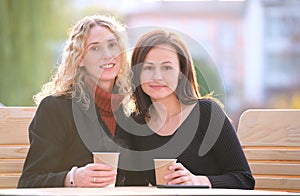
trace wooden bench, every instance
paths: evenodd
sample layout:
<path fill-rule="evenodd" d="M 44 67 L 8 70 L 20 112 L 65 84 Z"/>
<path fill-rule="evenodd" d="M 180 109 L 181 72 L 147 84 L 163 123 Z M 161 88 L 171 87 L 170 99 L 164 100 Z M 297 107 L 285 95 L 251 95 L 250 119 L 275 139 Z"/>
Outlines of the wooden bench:
<path fill-rule="evenodd" d="M 28 150 L 29 144 L 28 131 L 28 127 L 36 111 L 36 107 L 0 107 L 0 188 L 16 188 L 17 186 L 18 180 L 22 171 L 24 161 L 26 157 Z"/>
<path fill-rule="evenodd" d="M 253 174 L 256 180 L 256 184 L 255 189 L 264 190 L 270 190 L 300 192 L 300 110 L 247 110 L 241 115 L 237 133 L 251 168 Z M 23 164 L 27 154 L 29 145 L 28 131 L 28 127 L 36 111 L 36 107 L 0 107 L 0 188 L 16 188 L 19 177 L 22 171 Z"/>
<path fill-rule="evenodd" d="M 253 110 L 248 110 L 243 113 L 240 118 L 237 133 L 251 169 L 256 181 L 255 189 L 264 190 L 270 190 L 296 192 L 300 192 L 300 110 L 295 109 L 275 110 L 262 110 L 257 109 Z"/>

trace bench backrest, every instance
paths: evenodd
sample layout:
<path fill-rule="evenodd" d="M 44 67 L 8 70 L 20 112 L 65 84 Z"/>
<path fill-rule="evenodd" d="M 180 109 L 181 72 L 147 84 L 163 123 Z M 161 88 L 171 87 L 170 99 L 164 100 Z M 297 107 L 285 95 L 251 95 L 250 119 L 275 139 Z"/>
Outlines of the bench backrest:
<path fill-rule="evenodd" d="M 24 161 L 26 157 L 29 148 L 28 127 L 36 111 L 36 107 L 0 107 L 0 188 L 16 188 L 18 180 L 22 171 Z"/>
<path fill-rule="evenodd" d="M 256 110 L 247 110 L 241 115 L 238 127 L 237 133 L 256 181 L 255 189 L 300 192 L 300 110 L 294 109 L 290 109 L 280 110 L 276 109 L 264 110 L 254 109 Z"/>

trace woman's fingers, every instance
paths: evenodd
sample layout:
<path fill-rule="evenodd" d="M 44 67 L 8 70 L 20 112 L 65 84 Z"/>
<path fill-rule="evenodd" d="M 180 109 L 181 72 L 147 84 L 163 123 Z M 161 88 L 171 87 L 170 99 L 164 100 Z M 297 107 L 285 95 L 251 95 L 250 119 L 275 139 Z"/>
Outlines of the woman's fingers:
<path fill-rule="evenodd" d="M 93 164 L 89 164 L 85 166 L 87 169 L 93 170 L 108 171 L 114 169 L 110 166 L 105 164 L 97 164 L 91 163 Z"/>
<path fill-rule="evenodd" d="M 168 184 L 192 184 L 192 183 L 189 176 L 182 176 L 177 178 L 176 178 L 169 181 Z"/>
<path fill-rule="evenodd" d="M 187 185 L 194 184 L 192 179 L 194 175 L 190 173 L 190 171 L 185 168 L 181 163 L 177 163 L 172 165 L 169 167 L 169 170 L 171 170 L 175 171 L 165 176 L 165 179 L 169 179 L 168 184 L 185 184 Z"/>
<path fill-rule="evenodd" d="M 97 177 L 93 177 L 91 184 L 93 184 L 90 186 L 95 187 L 104 187 L 109 185 L 115 182 L 115 177 L 103 177 L 99 178 Z"/>
<path fill-rule="evenodd" d="M 89 176 L 94 177 L 100 178 L 103 177 L 103 178 L 106 177 L 113 177 L 117 175 L 117 174 L 118 173 L 113 170 L 107 170 L 109 171 L 101 170 L 92 170 L 89 174 Z"/>
<path fill-rule="evenodd" d="M 169 167 L 169 170 L 185 170 L 186 168 L 180 163 L 176 163 L 172 165 Z"/>
<path fill-rule="evenodd" d="M 186 170 L 177 170 L 179 171 L 175 171 L 165 176 L 165 179 L 171 179 L 178 178 L 184 176 L 186 176 L 190 174 L 190 172 Z"/>
<path fill-rule="evenodd" d="M 188 175 L 191 173 L 180 163 L 176 163 L 172 165 L 169 168 L 169 170 L 174 171 L 169 174 L 165 176 L 165 179 L 170 179 L 179 178 L 179 177 Z"/>
<path fill-rule="evenodd" d="M 192 185 L 197 185 L 204 184 L 210 186 L 208 187 L 212 187 L 211 183 L 208 177 L 206 176 L 197 176 L 193 174 L 180 163 L 178 163 L 171 165 L 169 168 L 170 171 L 172 171 L 171 173 L 165 176 L 165 180 L 166 178 L 168 180 L 168 184 L 173 184 Z"/>
<path fill-rule="evenodd" d="M 190 181 L 190 179 L 191 177 L 189 172 L 185 170 L 179 170 L 181 171 L 176 171 L 169 174 L 165 176 L 165 179 L 169 180 L 169 184 L 180 184 Z"/>
<path fill-rule="evenodd" d="M 103 164 L 89 164 L 85 166 L 77 169 L 75 175 L 75 180 L 76 186 L 83 187 L 103 187 L 107 186 L 113 182 L 114 182 L 115 178 L 116 178 L 117 172 L 113 170 L 113 168 L 107 165 Z"/>
<path fill-rule="evenodd" d="M 99 183 L 97 184 L 102 183 L 110 182 L 108 183 L 110 183 L 114 181 L 115 179 L 115 177 L 99 177 L 101 178 L 97 177 L 92 177 L 91 180 L 92 183 Z"/>

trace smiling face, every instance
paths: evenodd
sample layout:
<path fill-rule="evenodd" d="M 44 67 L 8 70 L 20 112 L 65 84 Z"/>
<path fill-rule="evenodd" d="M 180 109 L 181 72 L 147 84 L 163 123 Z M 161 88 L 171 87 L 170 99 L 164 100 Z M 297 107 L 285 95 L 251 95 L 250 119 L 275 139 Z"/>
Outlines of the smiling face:
<path fill-rule="evenodd" d="M 178 79 L 180 70 L 179 61 L 176 51 L 173 47 L 163 44 L 156 46 L 152 48 L 146 56 L 145 60 L 142 66 L 140 77 L 141 86 L 143 91 L 148 95 L 149 95 L 152 101 L 159 101 L 167 99 L 176 96 L 174 91 L 177 87 L 178 83 Z"/>
<path fill-rule="evenodd" d="M 87 52 L 80 66 L 84 66 L 88 74 L 100 87 L 104 87 L 104 89 L 111 88 L 113 85 L 116 77 L 120 69 L 122 60 L 121 49 L 118 41 L 112 32 L 107 28 L 103 26 L 95 26 L 91 28 L 89 36 L 86 43 L 86 48 Z"/>

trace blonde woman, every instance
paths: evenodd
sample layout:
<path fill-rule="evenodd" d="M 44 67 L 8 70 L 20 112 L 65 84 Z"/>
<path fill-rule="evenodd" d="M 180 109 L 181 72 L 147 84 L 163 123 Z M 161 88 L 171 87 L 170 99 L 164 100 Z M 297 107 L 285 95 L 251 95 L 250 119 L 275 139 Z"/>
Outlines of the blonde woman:
<path fill-rule="evenodd" d="M 124 26 L 111 17 L 94 15 L 85 17 L 76 23 L 72 28 L 64 49 L 62 61 L 51 81 L 45 84 L 40 92 L 34 97 L 38 108 L 29 128 L 30 147 L 19 182 L 17 187 L 106 187 L 117 177 L 117 185 L 124 184 L 124 174 L 114 172 L 110 166 L 103 164 L 93 164 L 92 151 L 115 151 L 118 145 L 126 145 L 126 138 L 122 138 L 122 130 L 117 124 L 113 113 L 117 110 L 123 110 L 128 113 L 123 105 L 128 103 L 130 88 L 129 70 L 124 49 L 123 36 Z"/>

